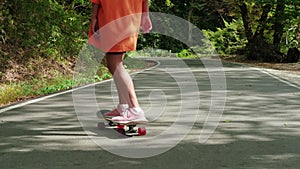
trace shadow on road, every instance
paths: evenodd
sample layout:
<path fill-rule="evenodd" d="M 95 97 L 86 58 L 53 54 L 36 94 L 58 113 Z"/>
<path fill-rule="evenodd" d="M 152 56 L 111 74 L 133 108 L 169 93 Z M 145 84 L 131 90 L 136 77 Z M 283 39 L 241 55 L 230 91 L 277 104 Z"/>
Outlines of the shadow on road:
<path fill-rule="evenodd" d="M 171 168 L 238 169 L 242 168 L 249 169 L 265 168 L 280 169 L 286 168 L 293 169 L 299 168 L 300 148 L 300 103 L 300 91 L 257 70 L 224 62 L 227 85 L 227 91 L 226 106 L 221 120 L 216 130 L 210 139 L 204 144 L 199 143 L 199 136 L 205 119 L 208 113 L 211 101 L 210 81 L 206 71 L 202 65 L 190 60 L 186 61 L 194 75 L 198 85 L 200 98 L 199 111 L 196 122 L 187 136 L 174 148 L 160 155 L 144 159 L 132 159 L 117 156 L 104 150 L 93 142 L 89 137 L 104 137 L 95 132 L 84 131 L 80 125 L 73 104 L 72 94 L 68 93 L 11 110 L 0 114 L 0 168 L 24 169 L 45 168 L 90 168 L 103 168 L 107 169 L 114 168 Z M 147 126 L 150 137 L 160 133 L 171 126 L 176 117 L 173 112 L 180 111 L 180 92 L 171 76 L 164 74 L 164 69 L 177 62 L 173 61 L 161 60 L 161 66 L 156 69 L 140 73 L 134 77 L 137 94 L 141 103 L 147 110 L 151 110 L 151 106 L 157 106 L 163 102 L 149 104 L 149 95 L 152 89 L 158 89 L 166 95 L 166 101 L 163 113 L 155 114 L 159 117 L 152 117 L 151 123 Z M 111 109 L 114 96 L 110 91 L 111 82 L 96 85 L 96 91 L 98 106 L 102 108 Z M 168 142 L 163 142 L 161 146 L 168 145 Z M 116 137 L 110 137 L 114 139 L 121 139 Z"/>

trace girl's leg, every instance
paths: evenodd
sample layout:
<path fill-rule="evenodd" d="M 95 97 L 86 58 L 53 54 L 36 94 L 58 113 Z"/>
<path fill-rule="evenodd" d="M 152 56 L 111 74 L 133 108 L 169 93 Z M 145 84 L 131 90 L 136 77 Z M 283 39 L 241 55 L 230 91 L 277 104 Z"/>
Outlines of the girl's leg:
<path fill-rule="evenodd" d="M 128 104 L 130 108 L 131 107 L 139 107 L 139 104 L 136 95 L 133 82 L 127 71 L 125 69 L 123 65 L 123 61 L 125 54 L 126 53 L 108 53 L 106 54 L 107 66 L 108 68 L 113 77 L 118 93 L 119 99 L 119 103 L 122 104 Z"/>
<path fill-rule="evenodd" d="M 107 66 L 112 75 L 118 92 L 119 98 L 119 103 L 118 108 L 112 111 L 111 114 L 115 112 L 120 112 L 119 108 L 121 104 L 122 105 L 126 104 L 129 106 L 125 111 L 121 111 L 121 112 L 125 112 L 118 116 L 111 119 L 118 121 L 137 121 L 142 122 L 142 121 L 146 122 L 148 121 L 145 117 L 143 110 L 140 108 L 136 95 L 134 88 L 133 82 L 131 78 L 128 73 L 123 66 L 123 61 L 125 54 L 126 53 L 113 53 L 109 53 L 106 55 L 107 65 Z"/>

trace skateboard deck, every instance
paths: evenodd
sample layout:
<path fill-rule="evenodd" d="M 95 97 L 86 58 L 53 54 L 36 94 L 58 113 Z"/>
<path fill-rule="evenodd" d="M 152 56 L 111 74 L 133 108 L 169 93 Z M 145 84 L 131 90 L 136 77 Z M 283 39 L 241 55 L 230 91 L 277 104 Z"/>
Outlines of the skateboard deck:
<path fill-rule="evenodd" d="M 128 136 L 142 136 L 146 135 L 146 128 L 144 127 L 136 127 L 139 125 L 145 125 L 146 123 L 147 122 L 142 122 L 124 121 L 116 121 L 112 120 L 112 117 L 105 117 L 105 116 L 103 117 L 108 124 L 108 126 L 113 127 L 115 130 L 123 135 Z M 103 122 L 99 122 L 97 126 L 100 129 L 108 128 L 106 127 L 107 125 Z M 103 116 L 103 112 L 107 112 L 107 110 L 104 110 L 102 111 L 97 112 L 97 117 L 100 112 Z"/>

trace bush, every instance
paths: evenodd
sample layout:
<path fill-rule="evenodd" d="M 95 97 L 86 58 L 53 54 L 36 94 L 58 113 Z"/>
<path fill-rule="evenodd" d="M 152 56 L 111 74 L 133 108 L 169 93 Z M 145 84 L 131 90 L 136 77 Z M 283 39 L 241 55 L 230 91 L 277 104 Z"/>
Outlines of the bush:
<path fill-rule="evenodd" d="M 71 4 L 61 4 L 54 0 L 47 1 L 45 0 L 5 0 L 0 6 L 1 10 L 0 15 L 0 19 L 1 23 L 0 30 L 1 31 L 0 38 L 16 49 L 22 50 L 26 57 L 26 51 L 29 57 L 35 54 L 45 57 L 60 57 L 69 55 L 73 56 L 77 54 L 82 44 L 86 41 L 89 19 L 84 13 L 79 13 L 75 10 L 70 8 Z M 82 5 L 88 6 L 88 0 L 82 2 Z"/>
<path fill-rule="evenodd" d="M 281 52 L 287 54 L 289 49 L 292 48 L 298 48 L 299 51 L 300 49 L 300 17 L 297 18 L 289 21 L 291 26 L 290 27 L 286 27 L 285 29 L 285 33 L 283 34 L 282 41 L 285 43 L 282 43 L 281 48 Z"/>
<path fill-rule="evenodd" d="M 0 107 L 3 104 L 9 103 L 16 100 L 21 96 L 23 95 L 22 88 L 20 86 L 16 85 L 2 85 L 4 84 L 0 85 Z"/>
<path fill-rule="evenodd" d="M 203 30 L 204 35 L 208 37 L 219 54 L 229 54 L 227 55 L 234 54 L 242 54 L 244 49 L 246 46 L 247 41 L 244 35 L 243 34 L 243 27 L 242 20 L 233 20 L 233 22 L 229 23 L 224 20 L 225 24 L 225 28 L 217 28 L 217 31 Z"/>
<path fill-rule="evenodd" d="M 176 52 L 176 57 L 181 58 L 197 58 L 197 56 L 192 49 L 183 49 L 181 52 L 177 53 Z"/>

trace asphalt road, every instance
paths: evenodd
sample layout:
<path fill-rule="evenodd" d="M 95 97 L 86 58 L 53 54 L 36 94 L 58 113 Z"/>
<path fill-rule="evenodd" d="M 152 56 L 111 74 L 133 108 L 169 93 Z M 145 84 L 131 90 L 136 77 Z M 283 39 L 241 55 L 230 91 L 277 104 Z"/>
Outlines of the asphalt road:
<path fill-rule="evenodd" d="M 100 130 L 95 126 L 99 120 L 96 115 L 97 110 L 112 109 L 117 100 L 114 86 L 110 80 L 104 82 L 33 100 L 4 108 L 0 110 L 0 168 L 7 169 L 20 169 L 69 168 L 75 169 L 79 168 L 94 169 L 126 168 L 189 169 L 298 169 L 300 165 L 300 94 L 299 77 L 290 78 L 285 74 L 229 63 L 224 63 L 220 66 L 218 60 L 187 60 L 160 58 L 155 58 L 159 64 L 155 67 L 133 75 L 136 91 L 141 105 L 144 109 L 150 122 L 147 126 L 147 136 L 142 137 L 124 138 L 110 129 Z"/>

